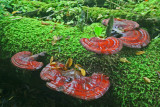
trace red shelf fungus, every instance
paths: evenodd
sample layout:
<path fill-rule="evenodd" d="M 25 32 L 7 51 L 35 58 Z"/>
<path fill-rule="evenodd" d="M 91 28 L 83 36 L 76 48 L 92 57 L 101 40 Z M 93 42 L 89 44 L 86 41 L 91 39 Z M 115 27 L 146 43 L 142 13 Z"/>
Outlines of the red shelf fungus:
<path fill-rule="evenodd" d="M 34 61 L 40 56 L 44 56 L 45 52 L 42 52 L 38 54 L 32 55 L 32 53 L 28 51 L 21 51 L 23 52 L 16 53 L 16 54 L 12 56 L 11 61 L 13 65 L 19 68 L 33 71 L 39 69 L 43 66 L 43 63 L 41 62 Z"/>
<path fill-rule="evenodd" d="M 55 63 L 57 64 L 51 65 L 52 64 L 45 65 L 47 66 L 43 68 L 40 74 L 41 79 L 47 81 L 49 81 L 53 79 L 54 81 L 54 78 L 56 78 L 62 75 L 60 71 L 61 69 L 62 71 L 62 67 L 63 69 L 65 65 L 58 62 Z M 55 75 L 56 77 L 54 77 Z"/>
<path fill-rule="evenodd" d="M 67 70 L 65 71 L 62 69 L 65 65 L 62 64 L 57 62 L 57 64 L 53 65 L 48 64 L 45 68 L 43 68 L 40 74 L 41 79 L 42 79 L 48 82 L 45 84 L 50 88 L 57 91 L 61 91 L 64 92 L 64 93 L 72 96 L 78 98 L 85 100 L 91 100 L 96 99 L 104 95 L 107 90 L 108 90 L 110 86 L 109 77 L 106 76 L 106 75 L 94 73 L 93 75 L 89 77 L 85 77 L 78 71 L 77 71 L 74 69 Z M 58 68 L 60 69 L 55 69 Z"/>
<path fill-rule="evenodd" d="M 99 98 L 104 95 L 107 90 L 108 90 L 110 86 L 109 77 L 106 76 L 102 74 L 94 73 L 93 72 L 92 76 L 88 77 L 83 77 L 75 79 L 71 82 L 67 84 L 64 85 L 64 93 L 68 94 L 72 96 L 74 96 L 78 98 L 86 100 L 90 100 Z"/>
<path fill-rule="evenodd" d="M 137 22 L 129 20 L 123 19 L 114 18 L 113 30 L 120 32 L 119 33 L 132 30 L 138 28 L 139 28 L 139 24 Z M 104 19 L 102 22 L 103 25 L 107 26 L 109 21 L 109 19 Z"/>
<path fill-rule="evenodd" d="M 109 37 L 106 39 L 102 39 L 95 37 L 94 37 L 90 39 L 86 38 L 82 38 L 80 41 L 83 47 L 90 51 L 94 52 L 98 54 L 106 54 L 104 55 L 114 54 L 118 52 L 122 49 L 122 42 L 118 39 L 114 37 Z"/>
<path fill-rule="evenodd" d="M 147 46 L 150 41 L 150 37 L 147 31 L 144 30 L 140 28 L 139 30 L 135 30 L 129 31 L 122 33 L 122 37 L 119 38 L 122 42 L 124 45 L 125 46 L 132 48 L 141 48 Z"/>

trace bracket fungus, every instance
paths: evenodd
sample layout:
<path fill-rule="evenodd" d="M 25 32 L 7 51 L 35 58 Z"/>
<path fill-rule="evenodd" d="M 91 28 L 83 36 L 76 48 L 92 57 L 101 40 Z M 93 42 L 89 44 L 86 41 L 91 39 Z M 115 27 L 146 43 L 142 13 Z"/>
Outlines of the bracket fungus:
<path fill-rule="evenodd" d="M 94 52 L 98 54 L 102 54 L 109 55 L 114 54 L 118 52 L 122 49 L 122 42 L 118 39 L 114 37 L 109 37 L 106 39 L 102 39 L 95 37 L 93 37 L 89 39 L 87 38 L 82 38 L 80 41 L 83 47 L 87 49 L 89 51 L 90 51 Z"/>
<path fill-rule="evenodd" d="M 85 38 L 80 39 L 80 42 L 84 48 L 85 48 L 89 51 L 95 52 L 95 53 L 99 54 L 103 54 L 108 55 L 115 54 L 121 50 L 123 46 L 123 45 L 132 48 L 141 48 L 147 46 L 150 41 L 150 37 L 147 31 L 143 30 L 144 29 L 139 28 L 139 24 L 137 22 L 129 20 L 123 19 L 114 18 L 114 21 L 112 21 L 110 23 L 110 19 L 104 19 L 102 22 L 103 25 L 108 26 L 112 28 L 111 35 L 109 32 L 109 37 L 105 39 L 97 38 L 98 37 L 93 37 L 89 39 Z M 111 18 L 112 20 L 113 20 L 113 18 Z M 112 27 L 113 24 L 113 29 Z"/>
<path fill-rule="evenodd" d="M 63 68 L 64 68 L 65 65 L 61 63 L 57 62 L 55 64 L 51 64 L 45 65 L 47 66 L 43 68 L 40 74 L 41 79 L 47 81 L 53 80 L 50 78 L 53 78 L 55 76 L 59 76 L 57 77 L 61 76 L 61 72 L 58 71 Z"/>
<path fill-rule="evenodd" d="M 134 48 L 141 48 L 147 46 L 150 41 L 150 37 L 147 31 L 143 30 L 144 29 L 139 28 L 139 24 L 137 22 L 129 20 L 123 19 L 114 18 L 113 27 L 111 35 L 111 37 L 114 36 L 112 37 L 117 37 L 121 42 L 122 40 L 123 45 L 127 47 Z M 107 26 L 109 22 L 109 19 L 104 19 L 102 22 L 103 25 Z"/>
<path fill-rule="evenodd" d="M 46 52 L 42 52 L 38 54 L 32 55 L 32 53 L 28 51 L 21 51 L 23 52 L 16 53 L 16 54 L 12 56 L 11 61 L 13 65 L 19 68 L 33 71 L 36 70 L 40 69 L 43 65 L 43 63 L 42 62 L 34 61 L 40 56 L 44 56 Z"/>
<path fill-rule="evenodd" d="M 137 22 L 129 20 L 124 19 L 114 18 L 113 29 L 113 30 L 120 31 L 119 33 L 122 32 L 129 31 L 134 29 L 139 28 L 139 24 Z M 104 19 L 102 22 L 103 25 L 107 26 L 109 21 L 109 19 Z"/>
<path fill-rule="evenodd" d="M 93 73 L 92 76 L 88 77 L 75 78 L 74 80 L 65 84 L 64 83 L 63 92 L 66 94 L 68 94 L 75 97 L 85 100 L 91 100 L 99 98 L 104 95 L 107 90 L 108 90 L 110 85 L 109 79 L 110 78 L 102 74 Z M 52 88 L 52 84 L 48 83 L 47 82 L 48 87 Z"/>
<path fill-rule="evenodd" d="M 60 91 L 64 93 L 72 96 L 78 98 L 85 100 L 91 100 L 96 99 L 104 95 L 107 90 L 108 90 L 110 86 L 109 77 L 105 75 L 96 73 L 92 74 L 92 76 L 88 77 L 82 76 L 82 74 L 78 71 L 74 69 L 66 70 L 66 72 L 63 68 L 66 66 L 63 64 L 58 62 L 57 61 L 55 65 L 51 65 L 49 64 L 44 68 L 42 70 L 40 74 L 41 79 L 47 81 L 46 85 L 51 89 L 58 91 Z"/>
<path fill-rule="evenodd" d="M 119 38 L 123 43 L 124 46 L 132 48 L 141 48 L 147 46 L 150 41 L 150 37 L 147 31 L 144 30 L 140 28 L 141 29 L 129 31 L 122 33 L 122 37 Z"/>

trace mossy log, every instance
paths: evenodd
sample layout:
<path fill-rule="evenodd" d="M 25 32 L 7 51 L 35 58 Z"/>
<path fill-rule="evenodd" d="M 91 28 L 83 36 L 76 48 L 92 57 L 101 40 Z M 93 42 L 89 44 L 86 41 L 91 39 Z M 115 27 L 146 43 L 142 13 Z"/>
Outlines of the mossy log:
<path fill-rule="evenodd" d="M 44 25 L 36 19 L 26 18 L 22 17 L 21 19 L 13 20 L 15 17 L 11 18 L 7 18 L 1 21 L 1 45 L 0 43 L 1 49 L 1 54 L 0 58 L 2 59 L 9 58 L 16 53 L 20 51 L 30 51 L 34 53 L 45 51 L 49 54 L 45 60 L 47 65 L 49 62 L 50 56 L 54 56 L 55 60 L 59 61 L 64 62 L 69 58 L 73 58 L 74 62 L 80 64 L 91 74 L 94 72 L 102 72 L 105 74 L 109 75 L 112 85 L 108 94 L 101 99 L 94 101 L 94 104 L 103 106 L 110 102 L 105 101 L 105 99 L 110 99 L 115 105 L 130 106 L 156 106 L 160 105 L 160 99 L 159 97 L 160 93 L 159 88 L 160 81 L 156 73 L 159 69 L 160 57 L 159 49 L 160 45 L 159 42 L 159 38 L 152 40 L 148 47 L 143 50 L 147 53 L 137 56 L 135 55 L 136 49 L 125 48 L 118 54 L 109 56 L 97 55 L 95 53 L 89 52 L 81 46 L 80 41 L 79 43 L 80 38 L 89 38 L 95 36 L 93 32 L 95 26 L 99 26 L 104 27 L 99 23 L 84 27 L 84 32 L 81 32 L 78 28 L 60 24 L 49 21 L 44 22 L 50 25 Z M 51 42 L 53 40 L 53 36 L 62 36 L 62 39 L 56 42 L 53 46 Z M 126 57 L 131 63 L 130 64 L 126 63 L 122 63 L 118 60 L 122 57 Z M 143 77 L 148 77 L 151 81 L 150 85 L 143 80 Z M 51 41 L 47 40 L 51 39 Z"/>
<path fill-rule="evenodd" d="M 50 13 L 49 11 L 57 11 L 66 8 L 69 10 L 58 13 L 56 15 L 62 14 L 64 15 L 63 18 L 69 17 L 71 17 L 67 19 L 73 19 L 73 16 L 71 15 L 77 16 L 80 14 L 79 9 L 79 8 L 83 7 L 81 8 L 86 12 L 87 16 L 87 21 L 91 21 L 95 22 L 100 21 L 100 19 L 108 18 L 111 16 L 128 19 L 137 21 L 141 20 L 145 20 L 153 18 L 155 19 L 159 19 L 160 15 L 159 10 L 160 12 L 159 5 L 160 7 L 160 3 L 157 1 L 156 0 L 148 2 L 142 2 L 138 4 L 128 4 L 128 3 L 122 7 L 118 9 L 113 9 L 101 7 L 91 7 L 83 6 L 83 2 L 73 1 L 63 1 L 50 3 L 48 4 L 43 2 L 37 1 L 27 1 L 25 0 L 18 4 L 17 4 L 13 11 L 22 11 L 28 15 L 27 12 L 29 12 L 34 11 L 38 9 L 37 14 L 35 12 L 35 16 L 41 13 L 46 14 L 46 15 Z M 23 8 L 19 8 L 20 7 L 21 7 Z M 69 13 L 70 15 L 67 14 Z M 23 4 L 23 7 L 22 6 Z"/>
<path fill-rule="evenodd" d="M 50 20 L 68 23 L 66 22 L 71 22 L 75 24 L 80 20 L 81 11 L 82 9 L 85 13 L 85 17 L 83 22 L 87 23 L 91 23 L 100 22 L 104 19 L 109 18 L 112 16 L 116 17 L 114 18 L 119 18 L 131 20 L 138 22 L 140 25 L 140 27 L 142 27 L 146 28 L 152 38 L 153 38 L 157 35 L 160 30 L 160 12 L 159 5 L 160 7 L 160 2 L 155 1 L 145 2 L 140 2 L 142 3 L 132 5 L 130 4 L 125 5 L 119 9 L 113 9 L 101 7 L 91 7 L 83 6 L 83 3 L 82 3 L 75 1 L 64 1 L 51 3 L 47 4 L 42 2 L 36 1 L 23 1 L 19 4 L 20 6 L 15 7 L 15 10 L 13 11 L 22 11 L 22 8 L 24 12 L 22 14 L 23 16 L 34 17 L 38 17 L 41 19 L 45 20 Z M 21 6 L 23 5 L 23 7 L 21 8 L 16 8 Z M 134 9 L 133 7 L 134 5 Z"/>
<path fill-rule="evenodd" d="M 160 99 L 159 97 L 160 93 L 159 88 L 160 90 L 160 81 L 159 77 L 157 73 L 159 71 L 160 55 L 159 50 L 160 52 L 160 47 L 159 49 L 160 43 L 160 38 L 156 38 L 158 39 L 153 39 L 149 45 L 149 46 L 142 50 L 146 52 L 145 53 L 141 55 L 136 55 L 137 50 L 134 51 L 133 49 L 128 49 L 127 54 L 122 52 L 120 56 L 123 57 L 127 58 L 128 61 L 130 61 L 130 64 L 124 63 L 119 63 L 118 66 L 122 69 L 121 72 L 114 72 L 112 76 L 111 74 L 111 78 L 117 76 L 121 79 L 117 80 L 115 79 L 113 83 L 115 84 L 114 86 L 118 85 L 117 86 L 119 87 L 115 87 L 115 93 L 118 93 L 119 96 L 118 97 L 122 99 L 123 99 L 121 105 L 126 106 L 126 105 L 131 106 L 152 106 L 157 107 L 155 106 L 160 106 Z M 146 77 L 150 79 L 151 83 L 147 83 L 144 79 L 144 77 Z M 118 100 L 117 98 L 116 102 Z"/>
<path fill-rule="evenodd" d="M 115 67 L 117 61 L 118 55 L 105 56 L 101 55 L 97 55 L 94 53 L 90 52 L 83 48 L 79 41 L 82 38 L 87 38 L 94 37 L 94 27 L 98 25 L 104 27 L 103 31 L 106 28 L 101 24 L 94 24 L 91 26 L 85 27 L 83 33 L 79 28 L 75 27 L 69 27 L 68 25 L 64 25 L 57 23 L 56 23 L 49 21 L 44 22 L 49 24 L 50 25 L 45 25 L 41 23 L 43 22 L 36 20 L 38 19 L 25 18 L 21 17 L 20 19 L 16 19 L 18 18 L 14 17 L 11 19 L 6 18 L 8 19 L 2 21 L 2 28 L 1 32 L 2 36 L 1 43 L 2 52 L 1 53 L 1 57 L 2 59 L 11 58 L 11 56 L 18 52 L 23 51 L 30 51 L 34 53 L 38 53 L 44 51 L 45 51 L 50 55 L 45 61 L 49 63 L 50 56 L 54 55 L 55 60 L 61 61 L 65 63 L 69 57 L 74 58 L 74 63 L 78 63 L 82 65 L 87 65 L 86 67 L 87 69 L 91 69 L 89 65 L 96 62 L 98 66 L 100 64 L 99 68 L 105 70 L 100 66 L 104 64 L 110 68 Z M 52 44 L 53 40 L 53 36 L 62 36 L 62 38 L 53 45 Z M 97 66 L 93 65 L 92 69 L 96 68 Z M 105 60 L 100 60 L 104 58 Z"/>

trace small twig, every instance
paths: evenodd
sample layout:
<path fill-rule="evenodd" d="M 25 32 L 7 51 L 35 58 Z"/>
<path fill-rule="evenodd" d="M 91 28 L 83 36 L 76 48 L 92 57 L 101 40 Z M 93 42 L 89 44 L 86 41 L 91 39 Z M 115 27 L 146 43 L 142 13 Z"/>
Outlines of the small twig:
<path fill-rule="evenodd" d="M 48 19 L 56 14 L 58 12 L 54 13 L 53 13 L 48 16 L 46 16 L 39 19 Z"/>
<path fill-rule="evenodd" d="M 22 13 L 22 15 L 29 16 L 30 16 L 38 12 L 40 10 L 38 9 L 28 12 Z"/>
<path fill-rule="evenodd" d="M 45 16 L 39 19 L 48 19 L 56 14 L 60 12 L 64 12 L 63 11 L 68 9 L 69 8 L 64 8 L 60 10 L 53 13 L 48 16 Z"/>
<path fill-rule="evenodd" d="M 20 18 L 11 19 L 11 20 L 15 20 L 22 19 L 22 17 Z"/>
<path fill-rule="evenodd" d="M 17 17 L 19 18 L 14 18 L 14 17 L 13 15 L 12 17 L 9 18 L 13 18 L 15 19 L 10 19 L 12 20 L 16 20 L 24 18 L 22 17 Z"/>

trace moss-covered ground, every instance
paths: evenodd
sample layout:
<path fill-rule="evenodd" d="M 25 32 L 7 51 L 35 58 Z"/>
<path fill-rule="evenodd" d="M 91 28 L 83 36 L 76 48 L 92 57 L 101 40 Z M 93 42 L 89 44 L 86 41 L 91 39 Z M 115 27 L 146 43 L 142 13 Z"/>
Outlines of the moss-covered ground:
<path fill-rule="evenodd" d="M 117 9 L 108 7 L 107 8 L 101 7 L 89 7 L 84 5 L 83 2 L 77 1 L 62 1 L 58 2 L 46 3 L 38 1 L 34 1 L 22 0 L 24 1 L 17 2 L 17 4 L 16 5 L 12 5 L 13 9 L 10 9 L 10 12 L 17 11 L 22 11 L 22 13 L 20 14 L 14 14 L 16 15 L 20 15 L 30 17 L 37 17 L 41 19 L 56 21 L 65 23 L 76 24 L 81 20 L 81 10 L 83 10 L 85 14 L 84 18 L 85 16 L 84 22 L 90 23 L 96 22 L 100 22 L 104 19 L 106 18 L 110 18 L 112 16 L 119 18 L 131 20 L 136 21 L 140 24 L 141 27 L 145 27 L 149 31 L 151 38 L 155 38 L 153 37 L 158 34 L 160 27 L 160 17 L 160 10 L 159 5 L 160 7 L 160 2 L 156 0 L 142 1 L 144 2 L 139 3 L 127 2 L 121 6 L 116 4 L 111 4 L 115 7 L 117 7 Z M 152 24 L 152 28 L 150 27 Z M 79 22 L 82 23 L 84 23 L 83 22 Z"/>
<path fill-rule="evenodd" d="M 102 58 L 106 58 L 105 63 L 109 61 L 114 65 L 113 63 L 117 57 L 116 56 L 118 55 L 114 55 L 110 57 L 106 56 L 96 55 L 93 53 L 89 52 L 85 49 L 83 47 L 79 42 L 80 38 L 87 38 L 94 37 L 94 29 L 97 24 L 93 24 L 92 26 L 86 27 L 84 28 L 84 32 L 82 32 L 76 27 L 69 27 L 66 25 L 58 24 L 60 23 L 47 22 L 45 23 L 49 23 L 52 25 L 43 25 L 40 23 L 42 22 L 35 19 L 26 18 L 22 18 L 22 19 L 15 20 L 7 19 L 8 24 L 3 30 L 5 31 L 3 36 L 1 45 L 2 49 L 1 59 L 2 58 L 9 58 L 16 53 L 20 51 L 24 51 L 24 50 L 33 52 L 34 53 L 45 51 L 51 56 L 52 54 L 55 58 L 55 60 L 58 59 L 59 61 L 66 62 L 66 60 L 70 57 L 74 59 L 74 63 L 78 63 L 83 65 L 88 64 L 87 68 L 93 68 L 89 66 L 90 62 L 91 63 L 94 61 L 99 60 L 99 63 L 104 63 L 104 61 L 101 61 Z M 63 38 L 56 42 L 56 44 L 52 45 L 53 37 L 54 36 L 63 36 L 61 37 Z M 49 62 L 49 57 L 48 57 L 46 62 Z M 54 27 L 54 32 L 50 33 L 53 29 Z M 113 67 L 107 64 L 106 66 L 111 67 Z M 99 24 L 97 25 L 101 26 L 103 25 Z M 46 40 L 48 39 L 52 40 L 50 41 Z M 103 68 L 104 67 L 100 68 L 103 69 Z M 84 59 L 89 59 L 87 60 Z"/>
<path fill-rule="evenodd" d="M 49 107 L 60 106 L 74 106 L 95 107 L 99 106 L 104 107 L 132 106 L 139 107 L 160 107 L 160 80 L 156 72 L 160 71 L 160 38 L 158 38 L 159 30 L 159 20 L 158 16 L 160 16 L 158 7 L 160 3 L 155 1 L 153 2 L 143 2 L 134 6 L 134 4 L 129 5 L 124 8 L 115 10 L 96 7 L 89 7 L 83 6 L 82 9 L 87 13 L 86 22 L 98 22 L 84 27 L 83 31 L 78 27 L 56 22 L 50 21 L 42 21 L 36 18 L 36 17 L 41 16 L 41 12 L 44 13 L 51 7 L 59 11 L 65 7 L 69 7 L 69 15 L 66 16 L 68 11 L 62 11 L 65 13 L 55 14 L 58 15 L 62 14 L 62 20 L 68 21 L 72 19 L 76 20 L 77 19 L 72 17 L 80 13 L 78 8 L 76 2 L 71 2 L 71 6 L 65 2 L 49 4 L 35 1 L 30 2 L 28 1 L 18 2 L 17 7 L 13 7 L 13 11 L 17 10 L 26 12 L 38 9 L 39 10 L 35 18 L 30 18 L 19 16 L 6 16 L 0 19 L 0 62 L 1 60 L 0 69 L 3 69 L 0 73 L 0 104 L 3 106 L 31 106 L 35 107 L 38 105 Z M 110 89 L 104 96 L 99 99 L 91 101 L 85 101 L 74 98 L 59 92 L 53 91 L 49 89 L 45 86 L 45 82 L 41 80 L 39 76 L 40 70 L 35 72 L 28 72 L 20 70 L 10 64 L 10 58 L 16 53 L 22 51 L 30 51 L 34 54 L 44 51 L 46 51 L 47 55 L 39 61 L 43 61 L 45 65 L 49 62 L 50 57 L 53 56 L 55 61 L 66 62 L 68 58 L 72 58 L 74 62 L 82 65 L 86 70 L 88 75 L 90 75 L 94 72 L 101 72 L 110 76 L 111 85 Z M 152 38 L 150 43 L 147 47 L 140 49 L 132 49 L 124 47 L 118 54 L 106 56 L 104 55 L 98 55 L 88 51 L 82 47 L 79 41 L 82 38 L 86 38 L 95 37 L 94 28 L 98 26 L 103 28 L 102 36 L 105 34 L 105 27 L 100 22 L 104 18 L 109 18 L 112 14 L 116 17 L 137 20 L 141 27 L 142 27 L 148 31 Z M 63 38 L 59 40 L 52 46 L 53 36 L 61 37 Z M 124 57 L 132 63 L 122 63 L 119 59 Z M 142 77 L 148 77 L 151 81 L 151 83 L 146 83 Z M 140 50 L 146 52 L 141 55 L 136 55 L 135 53 Z M 49 25 L 42 24 L 42 22 L 49 23 Z M 23 5 L 20 9 L 19 5 Z M 157 36 L 154 40 L 153 38 Z M 50 14 L 48 13 L 44 15 Z"/>
<path fill-rule="evenodd" d="M 54 56 L 55 60 L 58 60 L 64 62 L 69 58 L 73 58 L 74 63 L 78 63 L 82 65 L 88 72 L 90 75 L 94 72 L 102 72 L 110 76 L 111 84 L 111 89 L 107 95 L 106 99 L 111 98 L 109 99 L 114 100 L 115 105 L 120 105 L 127 106 L 125 105 L 131 106 L 129 105 L 138 106 L 155 106 L 160 105 L 160 100 L 159 96 L 160 92 L 159 90 L 160 86 L 160 81 L 156 72 L 159 71 L 160 54 L 159 53 L 159 39 L 153 39 L 149 45 L 149 46 L 144 49 L 145 53 L 141 55 L 135 55 L 136 49 L 123 48 L 119 54 L 109 56 L 97 55 L 84 49 L 79 42 L 80 38 L 89 38 L 94 36 L 94 27 L 99 26 L 104 27 L 100 23 L 96 23 L 91 25 L 84 28 L 84 32 L 80 31 L 77 27 L 71 27 L 57 23 L 50 22 L 49 20 L 44 23 L 50 23 L 50 25 L 42 25 L 41 22 L 36 19 L 26 18 L 21 18 L 23 19 L 11 20 L 16 18 L 14 17 L 12 18 L 8 18 L 1 23 L 6 26 L 3 26 L 1 44 L 1 59 L 7 59 L 11 58 L 11 56 L 20 51 L 30 51 L 36 53 L 43 51 L 47 51 L 48 55 L 45 57 L 44 61 L 46 65 L 49 62 L 50 56 Z M 53 40 L 53 36 L 62 36 L 62 39 L 56 42 L 56 44 L 52 45 L 51 41 L 46 40 L 49 39 Z M 122 63 L 118 60 L 122 57 L 126 57 L 131 63 L 130 64 L 126 63 Z M 148 77 L 151 81 L 151 83 L 145 83 L 142 77 Z M 96 104 L 99 104 L 99 99 Z M 104 100 L 105 98 L 101 98 Z"/>
<path fill-rule="evenodd" d="M 146 52 L 145 53 L 141 55 L 137 55 L 135 54 L 137 50 L 135 51 L 131 49 L 127 49 L 127 51 L 122 52 L 120 56 L 123 57 L 127 58 L 131 63 L 119 63 L 118 66 L 119 66 L 121 70 L 118 72 L 114 72 L 111 76 L 115 77 L 115 76 L 119 77 L 114 80 L 115 87 L 115 91 L 119 98 L 123 99 L 122 100 L 121 104 L 124 106 L 130 106 L 128 105 L 139 106 L 149 106 L 158 107 L 160 99 L 160 80 L 157 73 L 160 69 L 160 62 L 159 58 L 160 58 L 159 48 L 158 48 L 160 44 L 159 42 L 160 38 L 159 38 L 155 40 L 152 40 L 148 47 L 142 50 Z M 151 83 L 146 83 L 143 78 L 144 77 L 148 77 L 151 81 Z"/>

